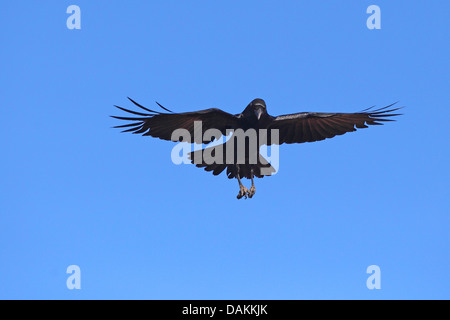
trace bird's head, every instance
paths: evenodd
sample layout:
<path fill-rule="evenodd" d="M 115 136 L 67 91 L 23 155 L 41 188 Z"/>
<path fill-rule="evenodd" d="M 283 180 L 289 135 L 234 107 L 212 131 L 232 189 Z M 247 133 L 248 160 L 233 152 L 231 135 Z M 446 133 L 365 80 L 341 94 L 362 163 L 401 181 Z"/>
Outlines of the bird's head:
<path fill-rule="evenodd" d="M 267 112 L 266 109 L 266 105 L 264 100 L 257 98 L 258 99 L 254 99 L 247 107 L 245 111 L 253 116 L 255 116 L 257 120 L 260 120 L 261 116 Z"/>

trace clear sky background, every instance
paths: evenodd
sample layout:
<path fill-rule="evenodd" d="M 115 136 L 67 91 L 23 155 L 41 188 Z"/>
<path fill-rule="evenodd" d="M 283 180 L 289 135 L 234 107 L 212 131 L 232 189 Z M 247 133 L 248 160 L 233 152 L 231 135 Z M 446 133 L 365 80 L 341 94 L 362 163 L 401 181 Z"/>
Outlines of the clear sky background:
<path fill-rule="evenodd" d="M 450 298 L 449 139 L 449 1 L 99 1 L 71 1 L 11 1 L 3 3 L 0 10 L 0 113 L 1 117 L 0 242 L 0 299 L 45 299 L 417 299 Z M 217 177 L 191 165 L 173 165 L 170 156 L 174 143 L 123 133 L 110 127 L 122 123 L 108 116 L 123 114 L 112 105 L 131 107 L 127 95 L 153 110 L 155 100 L 178 113 L 214 107 L 239 114 L 253 98 L 264 98 L 272 115 L 309 111 L 355 112 L 374 105 L 381 107 L 397 101 L 406 107 L 398 121 L 310 144 L 280 146 L 280 170 L 275 176 L 257 180 L 255 198 L 237 201 L 238 183 L 222 175 Z M 67 7 L 73 3 L 81 7 L 81 31 L 66 28 Z M 374 3 L 381 8 L 381 30 L 368 30 L 366 8 Z M 70 264 L 81 267 L 81 290 L 68 290 L 66 269 Z M 366 267 L 377 264 L 381 270 L 381 290 L 368 290 Z"/>

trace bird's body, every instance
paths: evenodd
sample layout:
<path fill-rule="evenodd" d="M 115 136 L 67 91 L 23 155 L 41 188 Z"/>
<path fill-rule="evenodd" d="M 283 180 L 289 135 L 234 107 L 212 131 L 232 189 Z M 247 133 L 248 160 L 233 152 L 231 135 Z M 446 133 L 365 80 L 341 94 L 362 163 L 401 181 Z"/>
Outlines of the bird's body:
<path fill-rule="evenodd" d="M 172 137 L 176 129 L 184 129 L 189 135 L 187 142 L 205 143 L 202 138 L 211 129 L 215 129 L 214 138 L 218 139 L 222 136 L 226 136 L 230 131 L 233 133 L 226 143 L 196 151 L 189 154 L 189 158 L 196 166 L 212 172 L 215 176 L 225 171 L 229 179 L 237 178 L 240 188 L 238 198 L 251 197 L 255 194 L 254 177 L 260 178 L 274 173 L 275 169 L 260 153 L 261 145 L 273 145 L 319 141 L 349 132 L 356 131 L 355 128 L 367 128 L 367 125 L 379 125 L 386 121 L 394 121 L 388 118 L 399 114 L 392 113 L 400 108 L 390 108 L 392 105 L 376 110 L 367 109 L 357 113 L 329 113 L 305 112 L 274 117 L 268 114 L 264 100 L 260 99 L 255 99 L 246 107 L 242 113 L 233 115 L 216 108 L 184 113 L 174 113 L 158 104 L 162 108 L 167 112 L 162 113 L 148 109 L 130 99 L 134 104 L 148 113 L 137 112 L 119 107 L 117 108 L 140 117 L 113 117 L 134 122 L 116 128 L 127 128 L 122 132 L 130 132 L 172 141 L 179 141 Z M 243 186 L 240 179 L 245 177 L 252 180 L 252 186 L 249 190 Z M 198 137 L 199 123 L 202 137 Z"/>

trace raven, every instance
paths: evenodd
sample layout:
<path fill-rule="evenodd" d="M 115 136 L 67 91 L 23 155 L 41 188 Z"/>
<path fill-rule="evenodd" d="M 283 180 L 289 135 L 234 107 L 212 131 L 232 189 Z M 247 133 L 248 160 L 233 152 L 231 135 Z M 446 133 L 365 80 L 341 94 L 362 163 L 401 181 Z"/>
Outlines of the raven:
<path fill-rule="evenodd" d="M 396 121 L 389 118 L 401 114 L 393 113 L 401 107 L 393 107 L 395 103 L 385 107 L 377 109 L 369 108 L 356 113 L 333 113 L 305 112 L 276 116 L 269 115 L 264 100 L 258 98 L 249 103 L 242 113 L 234 115 L 216 108 L 207 109 L 193 112 L 175 113 L 156 102 L 165 112 L 151 110 L 128 98 L 135 105 L 146 113 L 134 111 L 117 106 L 114 106 L 138 117 L 111 116 L 114 118 L 133 122 L 113 127 L 125 129 L 121 132 L 129 132 L 171 141 L 180 141 L 172 134 L 178 129 L 184 129 L 188 135 L 182 141 L 193 143 L 204 143 L 203 139 L 205 132 L 214 128 L 216 133 L 213 138 L 218 139 L 222 136 L 226 136 L 231 132 L 233 133 L 228 141 L 222 144 L 189 153 L 188 158 L 197 166 L 218 175 L 227 169 L 226 173 L 229 179 L 236 178 L 239 184 L 239 191 L 237 198 L 247 197 L 252 198 L 255 193 L 254 177 L 260 178 L 270 175 L 276 171 L 272 166 L 260 153 L 260 146 L 310 142 L 319 141 L 372 125 L 380 125 L 387 121 Z M 251 180 L 251 188 L 247 189 L 240 180 L 244 177 Z M 239 143 L 235 143 L 238 137 L 238 132 L 244 133 L 244 139 Z M 247 133 L 254 129 L 256 142 Z M 244 155 L 238 151 L 244 150 Z"/>

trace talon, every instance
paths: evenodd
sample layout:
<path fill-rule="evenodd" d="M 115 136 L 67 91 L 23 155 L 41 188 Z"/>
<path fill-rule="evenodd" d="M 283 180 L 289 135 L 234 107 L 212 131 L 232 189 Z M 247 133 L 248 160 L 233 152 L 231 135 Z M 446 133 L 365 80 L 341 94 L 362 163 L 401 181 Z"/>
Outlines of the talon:
<path fill-rule="evenodd" d="M 248 193 L 249 198 L 251 198 L 255 195 L 256 191 L 256 190 L 255 186 L 252 185 Z"/>
<path fill-rule="evenodd" d="M 237 196 L 237 199 L 240 199 L 245 196 L 245 199 L 247 199 L 247 194 L 248 196 L 249 192 L 247 188 L 245 186 L 241 185 L 240 188 L 240 190 Z"/>

